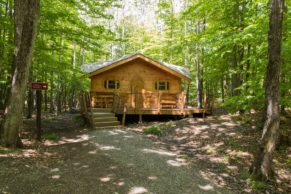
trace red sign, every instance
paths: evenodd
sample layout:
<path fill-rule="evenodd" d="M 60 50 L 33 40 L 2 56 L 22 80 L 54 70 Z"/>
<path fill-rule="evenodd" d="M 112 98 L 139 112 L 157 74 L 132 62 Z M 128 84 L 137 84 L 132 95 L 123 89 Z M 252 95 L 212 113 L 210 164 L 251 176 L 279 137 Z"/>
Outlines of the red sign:
<path fill-rule="evenodd" d="M 36 82 L 32 82 L 31 84 L 31 88 L 35 90 L 47 90 L 48 88 L 48 83 Z"/>

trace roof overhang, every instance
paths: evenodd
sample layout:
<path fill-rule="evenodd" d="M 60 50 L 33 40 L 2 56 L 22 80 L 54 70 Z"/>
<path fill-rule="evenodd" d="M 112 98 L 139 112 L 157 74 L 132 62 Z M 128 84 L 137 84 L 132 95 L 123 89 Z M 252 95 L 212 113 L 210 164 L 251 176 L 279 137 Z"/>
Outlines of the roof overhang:
<path fill-rule="evenodd" d="M 112 61 L 112 63 L 109 63 L 109 64 L 91 72 L 87 73 L 87 77 L 91 78 L 92 77 L 99 74 L 104 72 L 122 65 L 123 64 L 124 64 L 137 59 L 141 59 L 151 64 L 156 67 L 165 71 L 175 76 L 190 82 L 191 80 L 190 74 L 187 75 L 187 76 L 165 65 L 165 64 L 148 57 L 145 56 L 139 53 L 137 54 L 131 55 L 127 57 L 122 58 L 119 60 Z M 175 66 L 181 68 L 183 67 Z M 186 70 L 185 67 L 184 70 Z"/>

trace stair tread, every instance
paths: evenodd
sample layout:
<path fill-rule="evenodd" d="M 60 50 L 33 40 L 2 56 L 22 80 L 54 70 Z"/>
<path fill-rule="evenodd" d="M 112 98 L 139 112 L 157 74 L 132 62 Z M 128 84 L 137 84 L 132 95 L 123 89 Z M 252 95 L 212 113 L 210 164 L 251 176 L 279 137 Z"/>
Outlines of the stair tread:
<path fill-rule="evenodd" d="M 104 124 L 111 123 L 119 123 L 119 121 L 102 121 L 98 122 L 94 122 L 97 123 L 106 123 Z"/>
<path fill-rule="evenodd" d="M 109 114 L 115 114 L 112 112 L 94 112 L 91 114 L 96 115 Z"/>
<path fill-rule="evenodd" d="M 116 117 L 95 117 L 94 120 L 99 120 L 97 121 L 102 120 L 100 121 L 105 120 L 115 120 L 118 118 Z"/>
<path fill-rule="evenodd" d="M 118 129 L 122 127 L 121 125 L 116 125 L 118 126 L 112 126 L 98 127 L 94 127 L 94 129 L 102 130 L 103 129 Z"/>

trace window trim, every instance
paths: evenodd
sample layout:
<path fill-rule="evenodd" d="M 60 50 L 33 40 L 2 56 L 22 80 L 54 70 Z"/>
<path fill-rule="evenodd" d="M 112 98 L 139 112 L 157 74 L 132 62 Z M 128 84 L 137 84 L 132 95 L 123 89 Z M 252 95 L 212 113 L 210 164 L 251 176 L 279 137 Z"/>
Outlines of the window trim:
<path fill-rule="evenodd" d="M 155 84 L 155 89 L 159 91 L 169 91 L 170 86 L 169 85 L 169 81 L 156 81 Z M 160 87 L 162 83 L 163 85 L 164 83 L 165 89 L 161 89 Z"/>
<path fill-rule="evenodd" d="M 104 83 L 104 88 L 110 90 L 119 89 L 120 87 L 120 81 L 118 80 L 105 80 Z M 114 86 L 116 86 L 114 88 L 110 88 L 109 86 L 109 82 L 114 82 Z"/>

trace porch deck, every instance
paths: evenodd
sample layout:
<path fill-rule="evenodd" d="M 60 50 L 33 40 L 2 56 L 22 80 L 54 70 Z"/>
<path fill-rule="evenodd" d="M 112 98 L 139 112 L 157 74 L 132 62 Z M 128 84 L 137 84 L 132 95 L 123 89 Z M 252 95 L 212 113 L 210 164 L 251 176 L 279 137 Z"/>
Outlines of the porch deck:
<path fill-rule="evenodd" d="M 186 94 L 183 92 L 179 94 L 171 93 L 152 92 L 136 93 L 117 93 L 91 92 L 83 95 L 83 102 L 87 107 L 84 109 L 88 110 L 96 108 L 101 108 L 112 109 L 111 113 L 112 112 L 116 114 L 141 115 L 182 115 L 187 116 L 195 114 L 210 114 L 212 109 L 200 109 L 193 107 L 187 106 Z"/>

